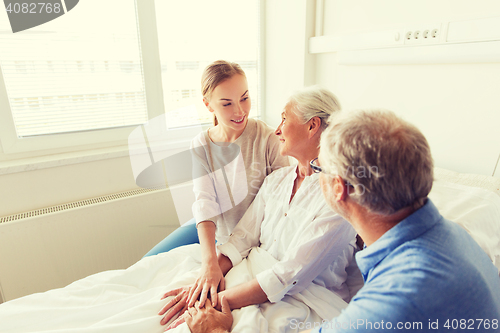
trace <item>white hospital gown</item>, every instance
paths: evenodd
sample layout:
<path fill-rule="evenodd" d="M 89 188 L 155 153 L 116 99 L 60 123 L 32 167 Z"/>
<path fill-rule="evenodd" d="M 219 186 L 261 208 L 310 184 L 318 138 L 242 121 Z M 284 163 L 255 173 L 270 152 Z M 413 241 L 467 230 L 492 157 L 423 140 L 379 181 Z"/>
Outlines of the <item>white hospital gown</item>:
<path fill-rule="evenodd" d="M 355 239 L 356 233 L 349 223 L 329 208 L 321 192 L 318 173 L 305 177 L 293 200 L 289 203 L 296 174 L 296 166 L 289 166 L 276 171 L 266 178 L 254 201 L 235 228 L 227 243 L 218 246 L 219 251 L 230 259 L 234 267 L 247 256 L 251 248 L 259 246 L 268 252 L 279 261 L 271 268 L 255 276 L 270 302 L 280 301 L 286 294 L 291 295 L 301 292 L 312 282 L 333 291 L 346 301 L 350 299 L 349 290 L 345 282 L 347 277 L 346 268 L 354 259 Z"/>

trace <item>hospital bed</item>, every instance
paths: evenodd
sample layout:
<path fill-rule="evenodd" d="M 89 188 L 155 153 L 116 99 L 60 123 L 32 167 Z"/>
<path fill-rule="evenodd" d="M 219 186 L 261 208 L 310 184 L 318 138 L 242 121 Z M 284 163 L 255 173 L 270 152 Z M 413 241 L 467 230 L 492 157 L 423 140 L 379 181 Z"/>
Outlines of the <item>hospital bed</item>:
<path fill-rule="evenodd" d="M 144 258 L 127 269 L 102 272 L 77 281 L 66 287 L 13 300 L 0 305 L 0 333 L 42 332 L 89 333 L 126 332 L 162 332 L 166 327 L 159 325 L 160 317 L 156 314 L 166 302 L 159 299 L 167 290 L 194 282 L 200 265 L 200 252 L 197 245 L 188 245 L 160 255 Z M 496 267 L 500 269 L 500 179 L 481 175 L 462 174 L 447 170 L 436 168 L 433 189 L 429 195 L 444 217 L 456 222 L 469 232 L 491 259 Z M 266 303 L 259 306 L 252 306 L 233 311 L 234 330 L 238 332 L 296 332 L 305 327 L 305 323 L 318 324 L 337 315 L 347 304 L 332 293 L 325 292 L 324 288 L 314 285 L 297 295 L 284 297 L 283 301 L 274 304 Z M 250 258 L 234 268 L 227 276 L 228 287 L 250 279 L 261 270 L 273 264 L 273 259 L 264 253 L 252 250 Z M 190 332 L 185 323 L 172 332 Z"/>

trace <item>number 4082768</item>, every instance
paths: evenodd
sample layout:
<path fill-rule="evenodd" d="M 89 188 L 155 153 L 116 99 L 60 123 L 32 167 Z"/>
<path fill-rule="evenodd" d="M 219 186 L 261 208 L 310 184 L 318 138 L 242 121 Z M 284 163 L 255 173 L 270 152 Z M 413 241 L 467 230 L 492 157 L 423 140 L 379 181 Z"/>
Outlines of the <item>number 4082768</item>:
<path fill-rule="evenodd" d="M 55 13 L 60 13 L 62 9 L 61 3 L 54 3 L 56 4 L 48 3 L 9 3 L 7 7 L 6 6 L 6 10 L 9 14 L 14 13 L 18 14 L 21 13 L 25 14 L 29 14 L 48 13 L 46 14 Z"/>
<path fill-rule="evenodd" d="M 463 319 L 451 319 L 453 320 L 448 319 L 443 326 L 444 328 L 449 329 L 457 330 L 458 329 L 469 329 L 475 330 L 473 329 L 487 330 L 491 329 L 496 330 L 499 328 L 499 319 L 467 319 L 469 320 Z"/>

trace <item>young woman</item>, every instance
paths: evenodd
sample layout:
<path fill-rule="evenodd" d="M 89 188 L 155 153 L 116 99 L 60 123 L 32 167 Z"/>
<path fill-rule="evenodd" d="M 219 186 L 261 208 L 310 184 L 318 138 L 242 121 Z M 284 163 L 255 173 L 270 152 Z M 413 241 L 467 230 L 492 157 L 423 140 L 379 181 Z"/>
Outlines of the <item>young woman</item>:
<path fill-rule="evenodd" d="M 193 205 L 194 222 L 180 228 L 151 250 L 146 256 L 167 251 L 174 247 L 197 242 L 198 237 L 202 252 L 202 267 L 198 278 L 190 290 L 190 305 L 194 304 L 200 294 L 200 301 L 204 304 L 208 295 L 213 301 L 213 306 L 217 305 L 217 292 L 224 290 L 224 277 L 218 264 L 215 243 L 221 244 L 227 241 L 233 229 L 250 205 L 267 175 L 278 168 L 289 165 L 288 159 L 279 154 L 279 141 L 271 129 L 262 121 L 248 118 L 251 107 L 251 102 L 245 73 L 238 64 L 225 61 L 216 61 L 206 68 L 202 77 L 202 87 L 203 101 L 209 112 L 213 113 L 215 126 L 195 137 L 191 145 L 196 175 L 193 180 L 196 201 Z"/>

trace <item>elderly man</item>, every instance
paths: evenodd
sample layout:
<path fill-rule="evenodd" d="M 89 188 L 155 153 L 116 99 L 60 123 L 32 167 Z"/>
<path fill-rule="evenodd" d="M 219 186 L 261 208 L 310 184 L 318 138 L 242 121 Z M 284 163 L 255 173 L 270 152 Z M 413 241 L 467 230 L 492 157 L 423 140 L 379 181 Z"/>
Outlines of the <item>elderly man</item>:
<path fill-rule="evenodd" d="M 350 222 L 365 242 L 366 248 L 356 254 L 356 260 L 365 281 L 364 285 L 340 316 L 313 330 L 313 332 L 366 332 L 395 330 L 452 332 L 471 329 L 483 332 L 500 332 L 500 280 L 497 269 L 475 241 L 460 226 L 443 218 L 427 196 L 431 189 L 433 180 L 433 164 L 428 143 L 420 131 L 391 112 L 376 110 L 344 113 L 330 120 L 330 126 L 322 135 L 319 163 L 310 163 L 315 171 L 321 172 L 320 181 L 323 192 L 331 207 Z M 192 321 L 199 322 L 204 314 L 197 314 Z M 214 318 L 220 319 L 223 313 L 215 313 Z"/>
<path fill-rule="evenodd" d="M 460 226 L 443 218 L 428 197 L 433 181 L 433 164 L 428 143 L 420 130 L 388 111 L 357 111 L 345 113 L 331 120 L 329 128 L 323 133 L 319 158 L 322 173 L 320 179 L 324 195 L 332 208 L 350 222 L 368 247 L 356 254 L 356 261 L 362 273 L 365 284 L 341 315 L 321 328 L 319 332 L 370 332 L 378 330 L 433 331 L 453 331 L 473 328 L 480 331 L 499 331 L 500 305 L 500 282 L 498 271 L 489 258 L 472 238 Z"/>

